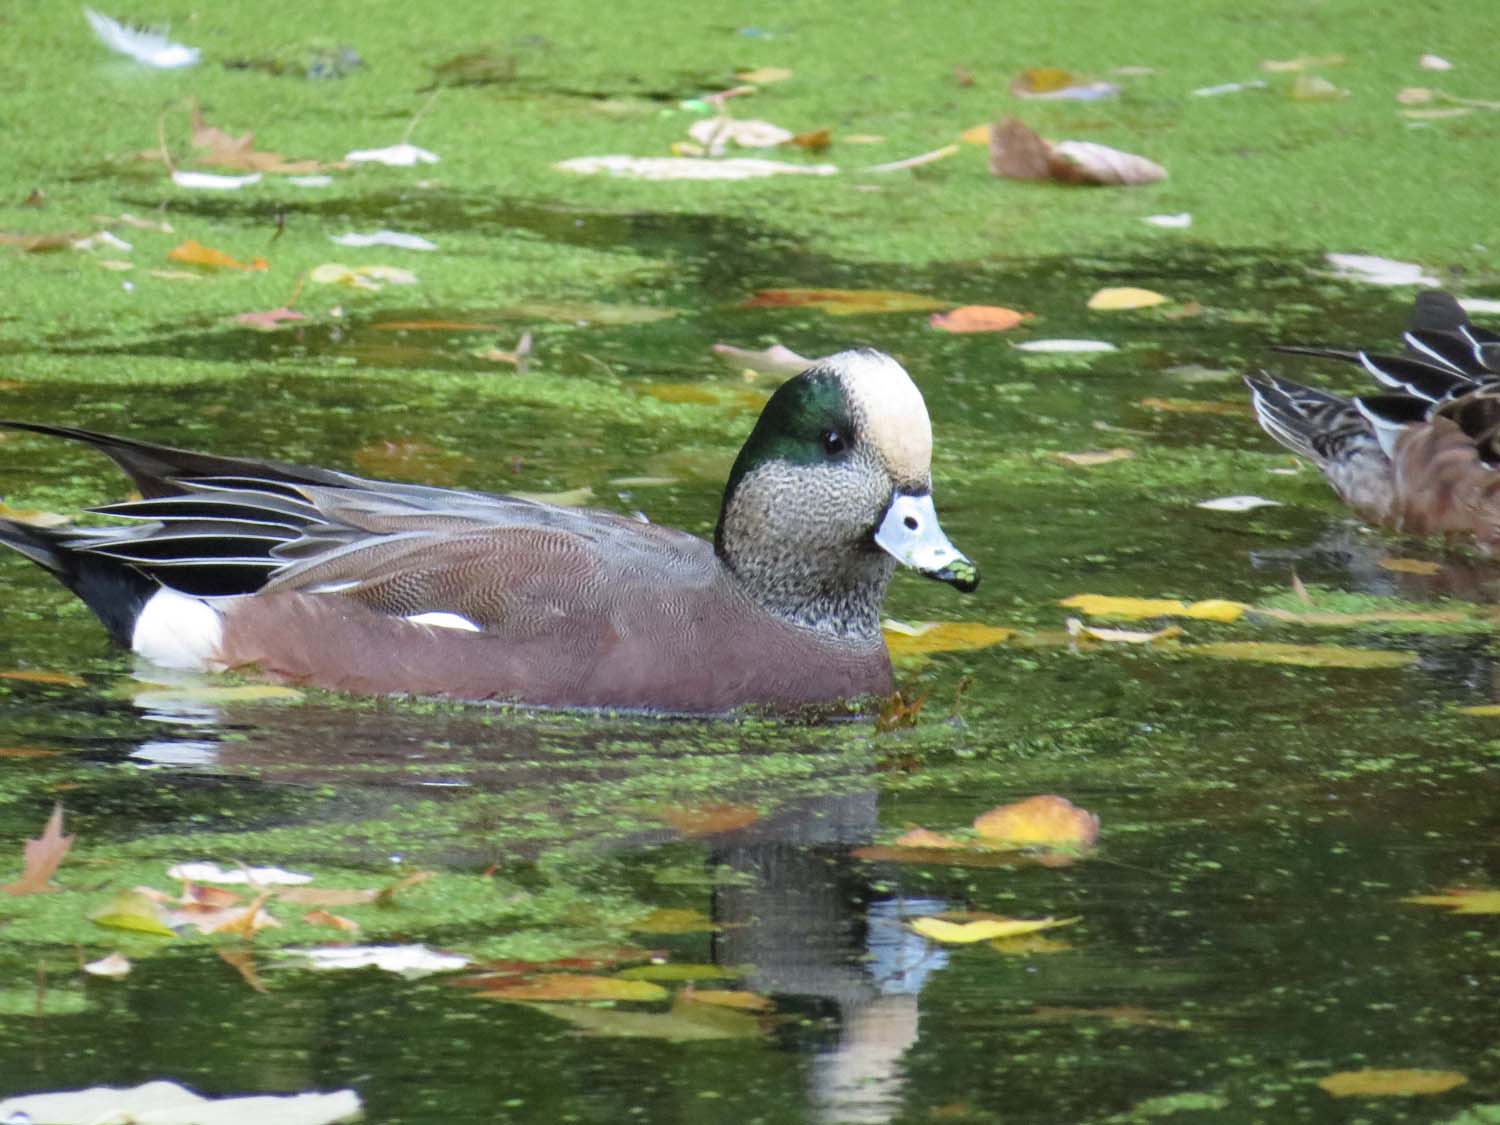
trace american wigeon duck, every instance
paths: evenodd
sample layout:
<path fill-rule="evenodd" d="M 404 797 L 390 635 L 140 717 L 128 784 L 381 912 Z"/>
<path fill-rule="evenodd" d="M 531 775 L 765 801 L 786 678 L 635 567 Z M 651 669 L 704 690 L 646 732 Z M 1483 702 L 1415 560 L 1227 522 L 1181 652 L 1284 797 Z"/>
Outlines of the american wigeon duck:
<path fill-rule="evenodd" d="M 774 392 L 733 466 L 713 541 L 606 511 L 567 509 L 514 497 L 370 480 L 327 469 L 190 452 L 61 426 L 6 422 L 13 428 L 77 440 L 104 452 L 126 472 L 143 498 L 91 509 L 135 522 L 111 527 L 46 529 L 0 520 L 0 539 L 45 568 L 89 606 L 116 640 L 162 666 L 209 670 L 253 668 L 281 680 L 365 693 L 413 693 L 551 706 L 626 708 L 678 713 L 720 713 L 747 706 L 783 709 L 889 694 L 892 673 L 879 622 L 883 596 L 898 562 L 966 592 L 978 585 L 977 569 L 941 531 L 930 490 L 931 427 L 922 395 L 898 362 L 874 350 L 855 350 L 824 358 Z"/>
<path fill-rule="evenodd" d="M 1412 534 L 1471 533 L 1486 554 L 1500 553 L 1500 415 L 1500 335 L 1475 327 L 1452 295 L 1434 290 L 1418 294 L 1400 356 L 1324 347 L 1282 346 L 1277 351 L 1336 359 L 1360 365 L 1389 391 L 1347 399 L 1262 372 L 1246 375 L 1258 421 L 1274 439 L 1317 464 L 1342 500 L 1368 522 Z"/>

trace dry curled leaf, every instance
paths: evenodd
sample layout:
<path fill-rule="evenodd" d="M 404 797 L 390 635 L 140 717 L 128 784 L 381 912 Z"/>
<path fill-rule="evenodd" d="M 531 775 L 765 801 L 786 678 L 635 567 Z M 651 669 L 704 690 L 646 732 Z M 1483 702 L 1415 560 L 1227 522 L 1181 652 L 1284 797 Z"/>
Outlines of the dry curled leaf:
<path fill-rule="evenodd" d="M 71 846 L 75 836 L 62 834 L 63 808 L 59 802 L 54 807 L 39 838 L 29 839 L 23 845 L 24 870 L 18 880 L 0 887 L 0 891 L 16 896 L 52 891 L 51 879 Z"/>
<path fill-rule="evenodd" d="M 1008 117 L 990 131 L 990 171 L 997 177 L 1027 180 L 1047 180 L 1067 184 L 1103 186 L 1135 186 L 1153 183 L 1164 179 L 1168 173 L 1162 166 L 1144 157 L 1095 143 L 1069 140 L 1049 142 L 1016 118 Z"/>
<path fill-rule="evenodd" d="M 1056 452 L 1051 455 L 1054 460 L 1076 467 L 1088 468 L 1132 458 L 1136 455 L 1131 449 L 1120 447 L 1104 450 L 1093 450 L 1078 452 Z"/>

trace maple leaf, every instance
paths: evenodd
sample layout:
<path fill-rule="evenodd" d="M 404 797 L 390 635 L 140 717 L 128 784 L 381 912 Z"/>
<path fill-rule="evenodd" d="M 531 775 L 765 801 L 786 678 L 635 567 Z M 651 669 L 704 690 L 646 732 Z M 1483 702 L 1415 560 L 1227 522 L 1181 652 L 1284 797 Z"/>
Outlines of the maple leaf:
<path fill-rule="evenodd" d="M 24 845 L 24 870 L 19 880 L 0 887 L 4 892 L 14 896 L 51 891 L 50 880 L 74 841 L 74 836 L 62 834 L 63 806 L 58 802 L 47 822 L 40 838 L 27 840 Z"/>
<path fill-rule="evenodd" d="M 251 130 L 236 136 L 206 122 L 195 103 L 192 109 L 191 134 L 193 147 L 204 151 L 201 159 L 203 163 L 239 171 L 296 174 L 319 171 L 323 166 L 314 160 L 288 161 L 281 153 L 257 151 L 254 147 L 254 134 Z"/>

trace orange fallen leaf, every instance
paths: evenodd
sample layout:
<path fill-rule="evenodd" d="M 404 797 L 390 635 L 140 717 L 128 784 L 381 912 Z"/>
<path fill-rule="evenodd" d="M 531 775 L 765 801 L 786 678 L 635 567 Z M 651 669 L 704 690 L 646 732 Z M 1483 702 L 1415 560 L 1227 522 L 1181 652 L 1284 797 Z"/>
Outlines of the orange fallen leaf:
<path fill-rule="evenodd" d="M 241 262 L 224 252 L 204 245 L 190 238 L 168 252 L 167 256 L 170 260 L 211 270 L 226 269 L 246 271 L 262 271 L 268 269 L 268 262 L 262 258 L 257 258 L 248 264 Z"/>
<path fill-rule="evenodd" d="M 1409 1096 L 1441 1094 L 1465 1084 L 1469 1080 L 1459 1072 L 1418 1069 L 1385 1069 L 1367 1068 L 1362 1070 L 1341 1072 L 1319 1079 L 1318 1086 L 1335 1097 L 1370 1096 Z"/>
<path fill-rule="evenodd" d="M 718 803 L 708 803 L 695 806 L 675 806 L 662 809 L 659 814 L 662 821 L 685 836 L 694 838 L 734 831 L 745 828 L 759 819 L 759 811 L 752 807 Z"/>
<path fill-rule="evenodd" d="M 22 875 L 18 880 L 0 887 L 0 891 L 16 896 L 52 891 L 50 881 L 74 841 L 74 836 L 62 834 L 63 810 L 61 803 L 57 803 L 47 821 L 42 834 L 39 838 L 27 840 L 23 846 L 24 864 Z"/>
<path fill-rule="evenodd" d="M 655 1001 L 668 999 L 669 991 L 654 982 L 573 973 L 549 973 L 487 989 L 476 994 L 481 998 L 512 1001 L 543 1002 Z"/>
<path fill-rule="evenodd" d="M 1097 839 L 1101 823 L 1096 815 L 1078 807 L 1065 798 L 1054 795 L 1038 795 L 1016 803 L 997 807 L 975 818 L 972 826 L 985 843 L 1018 847 L 1089 848 Z"/>
<path fill-rule="evenodd" d="M 329 926 L 347 932 L 357 932 L 360 928 L 359 923 L 345 917 L 333 914 L 323 910 L 313 910 L 303 915 L 303 921 L 315 925 Z"/>
<path fill-rule="evenodd" d="M 933 315 L 929 322 L 931 326 L 951 333 L 1004 332 L 1034 317 L 1030 314 L 999 306 L 969 305 L 958 307 L 947 313 Z"/>
<path fill-rule="evenodd" d="M 246 949 L 232 949 L 221 945 L 214 948 L 221 959 L 235 969 L 250 988 L 261 993 L 269 993 L 268 989 L 259 976 L 254 964 L 253 955 Z"/>
<path fill-rule="evenodd" d="M 832 131 L 827 128 L 819 129 L 796 134 L 783 144 L 796 147 L 809 151 L 818 152 L 826 150 L 832 144 Z"/>

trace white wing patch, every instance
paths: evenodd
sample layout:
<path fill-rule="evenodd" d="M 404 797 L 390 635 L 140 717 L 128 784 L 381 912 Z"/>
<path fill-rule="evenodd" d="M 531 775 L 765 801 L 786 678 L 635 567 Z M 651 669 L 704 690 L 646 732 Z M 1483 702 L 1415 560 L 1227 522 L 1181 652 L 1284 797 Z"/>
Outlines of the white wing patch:
<path fill-rule="evenodd" d="M 205 599 L 197 598 L 163 587 L 148 600 L 136 621 L 132 636 L 132 650 L 162 667 L 197 670 L 218 669 L 217 658 L 223 631 L 222 614 Z"/>
<path fill-rule="evenodd" d="M 402 619 L 415 624 L 474 632 L 481 632 L 481 626 L 459 614 L 443 611 L 431 611 L 408 616 Z"/>

